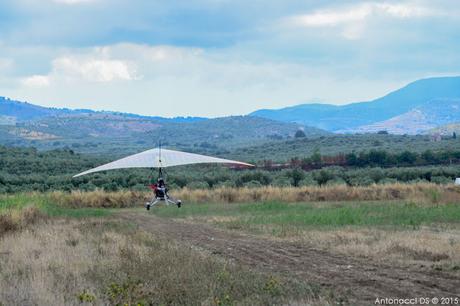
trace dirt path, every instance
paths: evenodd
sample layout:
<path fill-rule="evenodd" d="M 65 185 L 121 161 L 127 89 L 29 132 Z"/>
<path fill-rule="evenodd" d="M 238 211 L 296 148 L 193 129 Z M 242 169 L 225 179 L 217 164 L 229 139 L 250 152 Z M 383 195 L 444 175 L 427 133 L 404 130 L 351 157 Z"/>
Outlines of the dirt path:
<path fill-rule="evenodd" d="M 278 273 L 298 278 L 313 284 L 317 284 L 324 288 L 329 288 L 340 295 L 346 296 L 352 304 L 374 304 L 376 297 L 382 298 L 401 297 L 460 297 L 460 277 L 439 271 L 420 271 L 413 268 L 404 268 L 378 264 L 368 260 L 355 258 L 339 255 L 289 242 L 274 241 L 250 235 L 244 235 L 219 229 L 203 224 L 192 224 L 161 218 L 141 212 L 122 213 L 118 217 L 136 224 L 147 231 L 167 236 L 169 238 L 202 248 L 210 252 L 263 271 Z"/>

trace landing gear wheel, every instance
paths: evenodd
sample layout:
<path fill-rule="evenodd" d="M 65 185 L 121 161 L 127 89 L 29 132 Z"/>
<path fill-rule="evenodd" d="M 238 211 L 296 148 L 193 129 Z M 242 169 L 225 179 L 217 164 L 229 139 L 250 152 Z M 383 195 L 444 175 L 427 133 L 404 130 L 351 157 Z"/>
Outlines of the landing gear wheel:
<path fill-rule="evenodd" d="M 150 210 L 151 205 L 149 204 L 151 203 L 146 203 L 146 205 L 145 206 L 147 211 Z"/>
<path fill-rule="evenodd" d="M 177 203 L 177 207 L 180 208 L 182 203 L 180 199 Z"/>

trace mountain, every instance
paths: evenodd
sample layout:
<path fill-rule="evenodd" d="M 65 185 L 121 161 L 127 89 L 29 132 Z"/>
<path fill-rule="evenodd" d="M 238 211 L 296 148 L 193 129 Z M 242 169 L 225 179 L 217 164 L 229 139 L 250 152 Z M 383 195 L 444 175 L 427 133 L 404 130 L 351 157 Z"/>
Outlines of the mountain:
<path fill-rule="evenodd" d="M 329 134 L 328 132 L 315 128 L 310 128 L 294 123 L 287 123 L 264 118 L 248 116 L 235 116 L 211 119 L 196 117 L 183 117 L 171 118 L 153 117 L 105 111 L 99 112 L 88 110 L 76 110 L 47 108 L 27 103 L 3 99 L 0 103 L 0 144 L 20 146 L 34 146 L 40 149 L 52 149 L 62 147 L 68 147 L 78 152 L 97 153 L 120 155 L 134 152 L 158 145 L 160 140 L 166 146 L 182 149 L 190 151 L 216 153 L 223 152 L 230 148 L 264 143 L 275 140 L 292 138 L 299 129 L 303 129 L 307 136 L 317 136 Z"/>
<path fill-rule="evenodd" d="M 293 122 L 332 131 L 349 130 L 387 120 L 408 112 L 432 100 L 439 100 L 460 99 L 460 77 L 440 77 L 438 78 L 429 78 L 416 81 L 383 97 L 371 101 L 354 103 L 339 106 L 327 104 L 305 104 L 274 110 L 263 109 L 254 112 L 249 115 L 287 122 Z"/>
<path fill-rule="evenodd" d="M 250 144 L 260 140 L 266 141 L 272 139 L 280 139 L 293 137 L 296 131 L 301 129 L 309 136 L 322 136 L 330 133 L 316 128 L 302 126 L 298 124 L 290 123 L 285 123 L 269 119 L 247 116 L 232 116 L 220 118 L 210 119 L 205 121 L 179 124 L 171 124 L 162 126 L 158 131 L 161 135 L 167 139 L 174 139 L 185 144 L 188 139 L 193 138 L 196 142 L 217 144 L 223 146 L 233 146 L 241 143 Z M 158 132 L 152 131 L 153 136 Z"/>
<path fill-rule="evenodd" d="M 195 122 L 208 119 L 207 118 L 199 117 L 181 117 L 167 118 L 156 116 L 145 116 L 136 114 L 107 111 L 95 111 L 87 109 L 50 108 L 36 105 L 25 102 L 17 101 L 4 97 L 0 97 L 0 125 L 6 121 L 13 122 L 22 122 L 56 116 L 57 117 L 95 114 L 112 115 L 130 118 L 142 118 L 168 122 Z"/>
<path fill-rule="evenodd" d="M 35 105 L 29 103 L 12 100 L 4 97 L 0 97 L 0 116 L 10 118 L 15 121 L 23 121 L 36 119 L 45 117 L 58 115 L 62 115 L 79 112 L 84 112 L 83 110 L 77 111 L 73 111 L 66 109 L 62 109 L 48 108 Z"/>
<path fill-rule="evenodd" d="M 394 117 L 387 120 L 360 127 L 354 129 L 344 130 L 338 132 L 355 133 L 375 133 L 384 130 L 392 134 L 410 134 L 408 135 L 422 134 L 441 125 L 445 125 L 454 122 L 460 122 L 460 99 L 434 99 L 411 110 L 403 114 Z"/>

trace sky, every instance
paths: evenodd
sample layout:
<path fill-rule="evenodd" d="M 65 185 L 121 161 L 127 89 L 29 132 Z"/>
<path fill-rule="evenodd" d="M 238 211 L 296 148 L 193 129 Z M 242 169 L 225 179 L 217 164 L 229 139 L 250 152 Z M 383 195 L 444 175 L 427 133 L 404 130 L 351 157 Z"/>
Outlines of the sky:
<path fill-rule="evenodd" d="M 251 0 L 0 0 L 0 95 L 45 106 L 119 111 L 159 116 L 199 116 L 212 117 L 246 114 L 261 108 L 278 108 L 310 102 L 341 104 L 377 98 L 410 82 L 424 77 L 460 75 L 460 0 L 361 1 Z"/>

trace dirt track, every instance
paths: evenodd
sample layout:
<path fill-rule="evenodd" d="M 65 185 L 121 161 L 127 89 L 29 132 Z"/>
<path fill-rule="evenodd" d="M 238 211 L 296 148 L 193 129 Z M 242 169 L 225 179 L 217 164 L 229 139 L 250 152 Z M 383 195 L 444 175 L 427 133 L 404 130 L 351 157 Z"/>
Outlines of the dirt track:
<path fill-rule="evenodd" d="M 163 235 L 169 238 L 201 248 L 210 252 L 256 269 L 290 276 L 331 289 L 340 296 L 346 296 L 352 304 L 374 304 L 376 297 L 384 298 L 399 297 L 460 297 L 460 277 L 439 271 L 421 271 L 414 268 L 404 268 L 387 265 L 377 264 L 369 260 L 348 257 L 292 243 L 270 240 L 250 235 L 244 235 L 219 229 L 203 224 L 193 224 L 173 221 L 142 212 L 121 213 L 118 217 L 131 222 L 148 231 Z"/>

